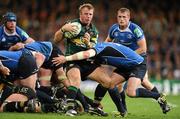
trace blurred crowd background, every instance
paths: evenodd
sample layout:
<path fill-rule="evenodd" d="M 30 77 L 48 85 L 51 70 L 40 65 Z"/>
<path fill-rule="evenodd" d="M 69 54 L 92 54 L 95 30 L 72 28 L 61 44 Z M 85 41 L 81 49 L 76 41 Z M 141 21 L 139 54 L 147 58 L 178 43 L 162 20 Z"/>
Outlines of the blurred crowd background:
<path fill-rule="evenodd" d="M 179 0 L 122 0 L 58 0 L 4 0 L 0 0 L 0 13 L 1 17 L 8 11 L 12 11 L 17 15 L 18 19 L 18 25 L 26 31 L 30 36 L 36 40 L 41 41 L 48 41 L 53 39 L 55 33 L 66 20 L 73 19 L 78 17 L 78 7 L 82 4 L 88 2 L 93 4 L 95 8 L 95 11 L 93 23 L 96 25 L 100 33 L 99 38 L 100 42 L 104 41 L 107 36 L 108 30 L 111 25 L 116 22 L 116 14 L 117 10 L 121 7 L 128 7 L 131 11 L 131 20 L 139 25 L 144 31 L 146 38 L 148 46 L 148 60 L 149 76 L 154 79 L 161 80 L 167 79 L 171 80 L 173 79 L 180 80 L 180 13 Z M 63 45 L 61 45 L 61 49 L 63 49 Z"/>

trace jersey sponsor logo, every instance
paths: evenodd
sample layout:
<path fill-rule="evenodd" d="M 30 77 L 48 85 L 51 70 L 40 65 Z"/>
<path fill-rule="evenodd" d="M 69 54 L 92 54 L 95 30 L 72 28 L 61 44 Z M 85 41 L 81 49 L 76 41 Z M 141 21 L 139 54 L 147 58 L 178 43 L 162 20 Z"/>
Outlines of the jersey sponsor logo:
<path fill-rule="evenodd" d="M 26 37 L 27 39 L 29 37 L 26 32 L 22 31 L 21 34 L 22 35 Z"/>
<path fill-rule="evenodd" d="M 134 32 L 137 36 L 138 37 L 142 36 L 142 32 L 137 28 L 134 30 Z"/>

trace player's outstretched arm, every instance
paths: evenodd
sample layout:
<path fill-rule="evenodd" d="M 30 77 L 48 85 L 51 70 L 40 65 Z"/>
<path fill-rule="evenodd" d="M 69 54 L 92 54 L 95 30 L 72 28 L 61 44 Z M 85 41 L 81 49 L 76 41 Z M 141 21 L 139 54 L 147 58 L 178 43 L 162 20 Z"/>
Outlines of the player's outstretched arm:
<path fill-rule="evenodd" d="M 86 51 L 82 51 L 69 56 L 65 56 L 67 57 L 60 55 L 62 56 L 59 56 L 52 59 L 54 60 L 52 60 L 55 65 L 58 65 L 64 63 L 68 61 L 72 61 L 79 60 L 87 59 L 96 55 L 96 51 L 94 49 L 90 49 Z"/>

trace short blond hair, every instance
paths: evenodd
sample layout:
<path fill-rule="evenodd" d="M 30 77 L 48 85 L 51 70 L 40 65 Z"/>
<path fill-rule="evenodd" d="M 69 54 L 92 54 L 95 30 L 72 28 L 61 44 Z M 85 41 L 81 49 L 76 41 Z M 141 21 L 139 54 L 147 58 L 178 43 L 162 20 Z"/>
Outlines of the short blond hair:
<path fill-rule="evenodd" d="M 117 14 L 119 12 L 124 13 L 125 13 L 125 12 L 129 14 L 130 17 L 130 10 L 127 8 L 120 8 L 119 10 L 118 8 Z"/>
<path fill-rule="evenodd" d="M 89 10 L 93 9 L 94 11 L 94 6 L 93 5 L 89 3 L 85 3 L 85 4 L 80 5 L 79 10 L 79 12 L 80 14 L 83 8 L 88 8 Z"/>

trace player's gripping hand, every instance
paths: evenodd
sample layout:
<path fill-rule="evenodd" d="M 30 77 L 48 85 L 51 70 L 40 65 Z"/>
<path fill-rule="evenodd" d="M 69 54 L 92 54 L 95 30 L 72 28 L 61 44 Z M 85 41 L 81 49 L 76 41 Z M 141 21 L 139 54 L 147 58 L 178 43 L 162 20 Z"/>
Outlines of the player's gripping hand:
<path fill-rule="evenodd" d="M 9 68 L 8 68 L 4 66 L 0 66 L 0 70 L 1 74 L 5 75 L 9 75 L 10 73 L 10 72 Z"/>
<path fill-rule="evenodd" d="M 61 27 L 61 30 L 63 33 L 67 31 L 70 32 L 76 32 L 77 30 L 77 26 L 70 23 L 67 23 Z"/>
<path fill-rule="evenodd" d="M 90 39 L 91 37 L 89 33 L 87 31 L 84 35 L 82 42 L 83 41 L 86 45 L 87 46 L 91 45 L 90 44 Z"/>
<path fill-rule="evenodd" d="M 12 51 L 18 50 L 24 48 L 24 45 L 26 44 L 22 43 L 16 43 L 16 44 L 10 47 L 9 50 Z"/>
<path fill-rule="evenodd" d="M 55 64 L 57 66 L 66 62 L 66 57 L 62 55 L 57 56 L 59 57 L 54 57 L 52 61 L 54 65 Z"/>

